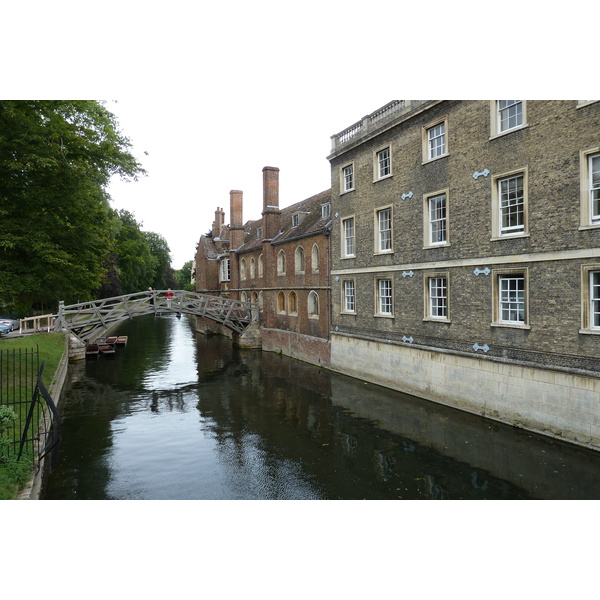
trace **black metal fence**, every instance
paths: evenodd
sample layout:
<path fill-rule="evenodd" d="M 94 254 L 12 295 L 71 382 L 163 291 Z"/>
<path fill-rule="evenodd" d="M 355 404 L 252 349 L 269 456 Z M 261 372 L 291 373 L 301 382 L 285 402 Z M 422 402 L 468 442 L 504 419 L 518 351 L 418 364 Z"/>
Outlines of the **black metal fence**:
<path fill-rule="evenodd" d="M 14 456 L 18 461 L 26 457 L 32 460 L 34 466 L 39 465 L 40 459 L 55 446 L 60 437 L 60 419 L 53 402 L 41 379 L 44 366 L 44 361 L 40 364 L 39 349 L 36 344 L 36 348 L 16 350 L 0 350 L 0 409 L 4 417 L 4 426 L 0 432 L 4 442 L 0 447 L 0 451 L 6 456 Z"/>

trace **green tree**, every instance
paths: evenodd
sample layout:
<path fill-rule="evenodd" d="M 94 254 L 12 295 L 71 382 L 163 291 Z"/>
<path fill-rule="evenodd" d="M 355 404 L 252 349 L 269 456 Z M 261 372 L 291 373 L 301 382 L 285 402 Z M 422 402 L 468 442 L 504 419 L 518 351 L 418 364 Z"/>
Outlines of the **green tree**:
<path fill-rule="evenodd" d="M 193 265 L 193 261 L 190 261 L 185 262 L 182 268 L 174 272 L 175 278 L 178 283 L 178 288 L 190 291 L 195 291 L 195 285 L 191 284 L 191 280 Z"/>
<path fill-rule="evenodd" d="M 119 131 L 115 117 L 98 101 L 51 101 L 0 101 L 0 293 L 6 308 L 15 308 L 26 314 L 34 305 L 46 305 L 54 309 L 58 300 L 75 301 L 88 299 L 105 282 L 111 253 L 111 211 L 106 188 L 113 174 L 126 179 L 135 179 L 145 172 L 129 151 L 130 141 Z"/>

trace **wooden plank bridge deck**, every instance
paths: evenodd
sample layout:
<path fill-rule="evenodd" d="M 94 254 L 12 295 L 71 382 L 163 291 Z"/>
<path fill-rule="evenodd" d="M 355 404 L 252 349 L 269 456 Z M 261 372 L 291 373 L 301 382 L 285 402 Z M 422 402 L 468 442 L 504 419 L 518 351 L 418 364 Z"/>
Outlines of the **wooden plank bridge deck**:
<path fill-rule="evenodd" d="M 167 289 L 141 292 L 70 305 L 65 305 L 61 300 L 57 314 L 21 319 L 22 333 L 37 331 L 57 331 L 68 330 L 85 343 L 94 340 L 99 333 L 115 323 L 148 314 L 188 314 L 208 318 L 221 324 L 237 333 L 241 334 L 257 319 L 258 311 L 254 304 L 222 297 L 181 290 L 172 290 L 173 298 L 166 297 Z"/>

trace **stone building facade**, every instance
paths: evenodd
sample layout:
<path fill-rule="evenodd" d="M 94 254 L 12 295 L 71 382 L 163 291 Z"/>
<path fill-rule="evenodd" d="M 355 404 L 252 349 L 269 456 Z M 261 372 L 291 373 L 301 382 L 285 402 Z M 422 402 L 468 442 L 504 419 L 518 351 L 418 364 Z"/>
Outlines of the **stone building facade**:
<path fill-rule="evenodd" d="M 330 268 L 330 206 L 331 194 L 328 190 L 285 208 L 279 207 L 279 169 L 266 166 L 263 170 L 263 209 L 261 219 L 243 222 L 243 193 L 237 190 L 230 191 L 230 225 L 224 225 L 224 212 L 218 207 L 211 232 L 200 237 L 196 257 L 196 287 L 199 292 L 222 295 L 256 304 L 260 314 L 261 347 L 265 350 L 279 352 L 318 365 L 328 365 L 330 356 L 329 334 L 331 327 L 329 272 Z M 197 327 L 200 331 L 230 334 L 224 328 L 205 319 L 198 319 Z"/>
<path fill-rule="evenodd" d="M 453 406 L 586 445 L 600 445 L 599 375 L 600 327 L 600 103 L 588 101 L 394 101 L 332 137 L 331 167 L 332 179 L 332 307 L 331 368 Z"/>

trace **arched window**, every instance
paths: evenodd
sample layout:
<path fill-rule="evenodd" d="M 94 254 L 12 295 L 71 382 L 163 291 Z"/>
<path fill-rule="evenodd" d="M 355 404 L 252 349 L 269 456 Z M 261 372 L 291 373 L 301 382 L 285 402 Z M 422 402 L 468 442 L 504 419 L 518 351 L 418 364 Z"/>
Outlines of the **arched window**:
<path fill-rule="evenodd" d="M 258 317 L 259 311 L 259 296 L 257 292 L 252 292 L 251 295 L 251 301 L 254 306 L 253 311 L 253 316 L 255 319 Z"/>
<path fill-rule="evenodd" d="M 254 279 L 256 275 L 255 272 L 255 259 L 252 257 L 250 260 L 250 278 L 253 279 Z"/>
<path fill-rule="evenodd" d="M 286 261 L 285 252 L 284 250 L 280 250 L 277 257 L 277 273 L 280 274 L 285 274 L 286 270 Z"/>
<path fill-rule="evenodd" d="M 277 311 L 280 313 L 285 313 L 285 296 L 284 292 L 280 291 L 278 294 L 277 299 Z"/>
<path fill-rule="evenodd" d="M 304 250 L 302 246 L 298 246 L 295 251 L 295 269 L 296 273 L 301 273 L 305 271 L 305 255 Z"/>
<path fill-rule="evenodd" d="M 240 262 L 240 279 L 245 281 L 246 277 L 246 262 L 245 258 L 242 258 Z"/>
<path fill-rule="evenodd" d="M 289 303 L 288 305 L 290 314 L 297 314 L 297 296 L 296 294 L 293 290 L 289 295 Z"/>
<path fill-rule="evenodd" d="M 263 277 L 264 267 L 263 262 L 263 258 L 262 254 L 260 254 L 258 260 L 258 277 L 261 278 Z"/>
<path fill-rule="evenodd" d="M 313 273 L 314 272 L 318 272 L 319 270 L 319 249 L 317 244 L 314 244 L 312 248 L 312 259 L 311 264 Z"/>
<path fill-rule="evenodd" d="M 309 293 L 308 300 L 308 311 L 309 317 L 319 317 L 319 298 L 317 293 L 314 290 Z"/>
<path fill-rule="evenodd" d="M 248 302 L 248 300 L 247 293 L 244 291 L 242 291 L 240 297 L 241 302 Z"/>
<path fill-rule="evenodd" d="M 262 312 L 263 308 L 263 293 L 261 290 L 258 294 L 258 302 L 259 312 Z"/>

